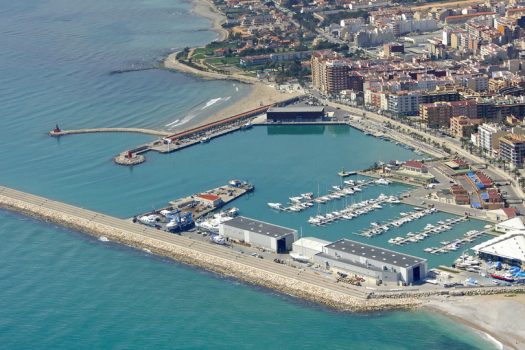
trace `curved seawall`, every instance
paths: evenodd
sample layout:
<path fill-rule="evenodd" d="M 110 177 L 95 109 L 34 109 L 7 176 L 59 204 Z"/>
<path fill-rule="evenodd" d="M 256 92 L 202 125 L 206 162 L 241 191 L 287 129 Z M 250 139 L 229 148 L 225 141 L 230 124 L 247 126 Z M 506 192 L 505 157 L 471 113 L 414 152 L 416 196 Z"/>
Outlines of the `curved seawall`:
<path fill-rule="evenodd" d="M 159 136 L 163 137 L 168 136 L 172 133 L 169 132 L 149 129 L 139 128 L 91 128 L 87 129 L 65 130 L 56 131 L 52 129 L 49 133 L 50 136 L 60 136 L 77 134 L 94 133 L 112 133 L 116 132 L 127 133 L 139 133 L 148 135 Z"/>

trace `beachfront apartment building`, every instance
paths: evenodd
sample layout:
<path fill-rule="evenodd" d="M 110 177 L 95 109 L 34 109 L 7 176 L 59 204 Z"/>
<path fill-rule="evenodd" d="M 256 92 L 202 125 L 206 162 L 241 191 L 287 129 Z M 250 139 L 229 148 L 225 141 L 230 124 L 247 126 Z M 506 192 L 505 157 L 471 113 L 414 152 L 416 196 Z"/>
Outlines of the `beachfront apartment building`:
<path fill-rule="evenodd" d="M 337 93 L 343 90 L 347 90 L 351 88 L 350 78 L 350 68 L 346 61 L 338 59 L 325 59 L 314 54 L 311 59 L 312 79 L 313 86 L 321 92 L 327 94 Z"/>
<path fill-rule="evenodd" d="M 484 123 L 478 127 L 478 137 L 479 147 L 487 153 L 492 156 L 499 148 L 499 141 L 506 133 L 499 125 L 491 123 Z"/>
<path fill-rule="evenodd" d="M 462 116 L 473 119 L 477 118 L 477 106 L 475 100 L 461 100 L 463 101 L 442 102 L 438 102 L 427 104 L 421 104 L 419 114 L 423 123 L 430 128 L 450 128 L 450 119 L 454 117 Z"/>
<path fill-rule="evenodd" d="M 508 134 L 500 138 L 499 145 L 499 155 L 504 161 L 508 162 L 517 168 L 523 168 L 525 156 L 525 136 L 521 135 L 512 134 Z"/>
<path fill-rule="evenodd" d="M 454 137 L 459 138 L 470 138 L 471 135 L 477 131 L 478 125 L 483 121 L 480 119 L 471 119 L 464 116 L 459 116 L 450 118 L 450 132 Z"/>
<path fill-rule="evenodd" d="M 389 94 L 387 98 L 388 102 L 387 106 L 387 110 L 391 113 L 396 116 L 410 116 L 417 115 L 419 110 L 420 100 L 421 96 L 419 92 L 410 91 L 399 91 L 394 93 Z"/>

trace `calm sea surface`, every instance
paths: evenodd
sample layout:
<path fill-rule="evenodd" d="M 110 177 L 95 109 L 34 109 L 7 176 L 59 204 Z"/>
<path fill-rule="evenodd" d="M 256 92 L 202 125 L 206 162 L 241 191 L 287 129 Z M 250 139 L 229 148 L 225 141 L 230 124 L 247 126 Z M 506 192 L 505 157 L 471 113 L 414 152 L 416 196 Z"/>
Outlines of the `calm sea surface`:
<path fill-rule="evenodd" d="M 390 143 L 377 140 L 345 127 L 257 127 L 245 133 L 238 133 L 170 155 L 148 154 L 146 164 L 131 169 L 114 165 L 111 157 L 123 150 L 152 139 L 148 136 L 123 134 L 80 135 L 54 139 L 45 135 L 57 122 L 64 128 L 119 126 L 127 127 L 178 128 L 195 124 L 218 109 L 248 94 L 245 85 L 219 81 L 207 81 L 157 68 L 160 60 L 174 49 L 207 43 L 215 38 L 207 21 L 191 14 L 191 3 L 174 0 L 90 0 L 14 1 L 0 0 L 0 184 L 121 217 L 128 217 L 164 205 L 168 200 L 224 184 L 235 177 L 255 183 L 256 192 L 233 203 L 244 215 L 303 230 L 303 235 L 333 240 L 346 237 L 388 247 L 388 239 L 452 216 L 440 213 L 370 240 L 354 235 L 374 221 L 386 221 L 411 208 L 402 205 L 386 207 L 362 218 L 321 228 L 308 226 L 308 216 L 335 210 L 346 204 L 339 201 L 296 214 L 274 212 L 267 207 L 266 202 L 286 202 L 288 197 L 306 192 L 326 192 L 340 181 L 336 174 L 341 168 L 362 169 L 379 160 L 416 158 L 412 152 Z M 154 348 L 203 349 L 333 348 L 372 349 L 489 349 L 493 346 L 463 327 L 441 317 L 424 312 L 395 312 L 359 315 L 332 312 L 310 304 L 109 243 L 100 242 L 77 233 L 0 210 L 0 344 L 6 349 Z M 483 225 L 479 222 L 467 222 L 449 232 L 420 243 L 403 247 L 401 251 L 429 258 L 431 266 L 452 261 L 455 255 L 428 256 L 421 250 Z M 381 193 L 398 194 L 409 189 L 405 185 L 372 186 L 346 203 L 376 197 Z"/>

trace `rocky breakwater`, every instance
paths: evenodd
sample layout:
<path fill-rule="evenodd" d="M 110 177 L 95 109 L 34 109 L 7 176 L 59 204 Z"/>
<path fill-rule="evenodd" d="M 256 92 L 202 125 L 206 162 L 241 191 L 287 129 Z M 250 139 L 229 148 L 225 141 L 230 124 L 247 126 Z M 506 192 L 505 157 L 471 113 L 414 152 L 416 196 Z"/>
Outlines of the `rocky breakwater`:
<path fill-rule="evenodd" d="M 148 250 L 152 253 L 238 279 L 310 301 L 328 306 L 335 309 L 362 312 L 392 309 L 404 309 L 422 306 L 421 300 L 412 296 L 404 298 L 368 298 L 366 293 L 337 284 L 333 281 L 286 266 L 269 261 L 263 261 L 246 256 L 233 256 L 231 250 L 204 242 L 197 241 L 184 237 L 177 236 L 90 211 L 0 187 L 0 207 L 65 226 L 95 236 L 104 236 L 115 242 L 139 249 Z"/>
<path fill-rule="evenodd" d="M 377 292 L 371 293 L 369 296 L 370 299 L 399 299 L 404 300 L 412 298 L 419 300 L 424 300 L 436 296 L 449 296 L 453 297 L 470 296 L 493 295 L 500 294 L 515 293 L 520 294 L 525 293 L 525 285 L 518 285 L 516 286 L 512 286 L 504 287 L 506 286 L 494 287 L 464 287 L 447 289 L 443 288 L 427 290 L 407 291 Z"/>
<path fill-rule="evenodd" d="M 130 155 L 128 152 L 123 152 L 114 158 L 114 161 L 116 164 L 129 166 L 141 164 L 141 163 L 145 162 L 145 158 L 144 156 L 139 154 L 135 154 L 135 153 Z"/>

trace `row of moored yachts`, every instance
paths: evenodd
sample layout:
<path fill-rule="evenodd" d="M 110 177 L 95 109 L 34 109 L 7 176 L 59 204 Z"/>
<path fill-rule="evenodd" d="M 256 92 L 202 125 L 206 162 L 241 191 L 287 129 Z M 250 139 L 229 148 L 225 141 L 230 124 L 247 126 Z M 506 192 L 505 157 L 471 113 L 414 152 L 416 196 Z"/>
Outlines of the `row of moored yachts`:
<path fill-rule="evenodd" d="M 429 208 L 425 209 L 417 207 L 413 212 L 406 213 L 402 212 L 400 213 L 401 217 L 393 220 L 389 222 L 382 224 L 372 222 L 370 228 L 360 233 L 360 235 L 367 237 L 371 237 L 379 235 L 387 232 L 390 228 L 395 227 L 400 227 L 407 223 L 417 220 L 431 214 L 435 213 L 437 210 L 434 208 Z"/>
<path fill-rule="evenodd" d="M 352 181 L 354 180 L 345 180 L 343 185 L 339 186 L 339 185 L 332 186 L 331 193 L 315 198 L 313 192 L 306 193 L 296 196 L 289 197 L 290 202 L 287 207 L 280 203 L 268 203 L 268 206 L 273 209 L 283 211 L 297 212 L 302 211 L 314 206 L 316 204 L 324 204 L 330 201 L 345 198 L 343 197 L 350 196 L 362 192 L 362 189 L 368 185 L 373 183 L 378 184 L 387 185 L 391 183 L 389 180 L 381 178 L 379 179 L 366 181 L 362 180 Z"/>
<path fill-rule="evenodd" d="M 404 237 L 398 237 L 392 238 L 388 240 L 389 243 L 399 245 L 403 245 L 409 243 L 416 243 L 425 239 L 433 234 L 438 234 L 452 229 L 453 225 L 468 219 L 465 216 L 460 218 L 451 218 L 444 221 L 438 221 L 437 225 L 427 224 L 423 230 L 418 233 L 414 233 L 410 232 Z"/>
<path fill-rule="evenodd" d="M 357 217 L 382 208 L 381 204 L 388 203 L 400 203 L 399 198 L 395 196 L 389 196 L 382 194 L 375 199 L 366 200 L 350 205 L 341 210 L 328 213 L 324 215 L 319 215 L 309 218 L 308 223 L 320 226 L 340 220 L 350 220 Z"/>

